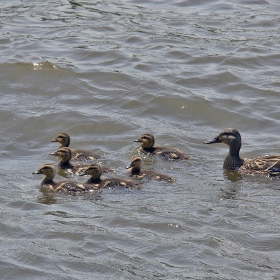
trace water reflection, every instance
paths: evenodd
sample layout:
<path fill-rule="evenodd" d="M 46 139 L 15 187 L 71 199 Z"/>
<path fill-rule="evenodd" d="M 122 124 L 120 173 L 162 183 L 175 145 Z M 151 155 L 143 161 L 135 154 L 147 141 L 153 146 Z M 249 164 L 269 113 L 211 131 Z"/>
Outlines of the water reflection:
<path fill-rule="evenodd" d="M 243 179 L 241 178 L 243 178 L 241 173 L 236 171 L 231 171 L 225 170 L 224 173 L 225 177 L 230 181 L 233 182 L 237 182 L 241 180 Z"/>
<path fill-rule="evenodd" d="M 227 199 L 227 200 L 229 199 L 233 200 L 236 199 L 240 188 L 240 187 L 235 185 L 233 186 L 229 186 L 229 188 L 220 188 L 220 197 L 222 200 Z"/>
<path fill-rule="evenodd" d="M 41 187 L 40 191 L 43 193 L 42 195 L 37 197 L 37 202 L 43 204 L 49 205 L 54 204 L 58 201 L 57 200 L 54 195 L 54 193 L 50 193 L 50 192 L 45 190 Z"/>
<path fill-rule="evenodd" d="M 40 190 L 42 193 L 42 195 L 37 197 L 37 202 L 43 204 L 49 205 L 58 203 L 62 200 L 69 199 L 69 197 L 72 199 L 84 199 L 88 201 L 97 201 L 99 202 L 103 200 L 102 194 L 102 190 L 96 190 L 84 193 L 76 194 L 68 194 L 50 191 L 45 189 L 44 187 L 41 187 Z"/>
<path fill-rule="evenodd" d="M 71 174 L 68 173 L 66 169 L 63 169 L 59 167 L 57 169 L 57 174 L 63 177 L 67 178 L 71 178 L 72 177 Z"/>
<path fill-rule="evenodd" d="M 242 174 L 236 171 L 235 172 L 233 171 L 224 170 L 224 178 L 230 181 L 229 184 L 229 186 L 223 187 L 220 188 L 220 197 L 222 200 L 227 199 L 236 199 L 239 192 L 240 187 L 239 184 L 235 184 L 237 182 L 241 181 L 243 179 Z M 230 182 L 235 183 L 233 184 L 232 184 Z"/>

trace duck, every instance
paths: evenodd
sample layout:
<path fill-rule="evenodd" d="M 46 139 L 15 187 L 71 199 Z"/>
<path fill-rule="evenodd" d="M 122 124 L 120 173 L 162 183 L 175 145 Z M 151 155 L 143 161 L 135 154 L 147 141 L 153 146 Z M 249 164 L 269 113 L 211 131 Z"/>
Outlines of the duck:
<path fill-rule="evenodd" d="M 58 167 L 66 171 L 67 173 L 72 174 L 77 174 L 80 170 L 84 169 L 89 165 L 79 165 L 75 164 L 70 161 L 72 158 L 72 152 L 70 148 L 64 147 L 62 147 L 57 150 L 57 151 L 50 154 L 51 155 L 57 156 L 61 158 L 60 162 L 58 163 Z M 104 173 L 108 173 L 116 170 L 112 167 L 108 167 L 104 166 L 102 168 L 102 172 Z"/>
<path fill-rule="evenodd" d="M 241 173 L 251 175 L 263 175 L 280 176 L 280 155 L 263 155 L 253 159 L 241 158 L 239 154 L 241 147 L 241 135 L 237 129 L 231 128 L 226 128 L 216 137 L 211 140 L 204 141 L 205 144 L 222 143 L 229 145 L 229 153 L 224 161 L 223 168 L 229 171 L 238 171 Z"/>
<path fill-rule="evenodd" d="M 120 178 L 104 178 L 106 179 L 101 178 L 102 173 L 102 167 L 97 163 L 91 163 L 85 170 L 81 170 L 79 174 L 81 176 L 88 175 L 92 176 L 85 182 L 84 186 L 85 186 L 90 189 L 97 189 L 110 188 L 117 187 L 134 188 L 139 187 L 139 183 L 138 183 L 128 180 Z"/>
<path fill-rule="evenodd" d="M 162 181 L 173 182 L 177 181 L 175 179 L 167 175 L 157 172 L 150 170 L 141 171 L 142 165 L 142 158 L 139 156 L 133 156 L 129 165 L 126 167 L 127 171 L 133 178 L 138 179 L 146 178 L 148 179 Z"/>
<path fill-rule="evenodd" d="M 103 158 L 103 156 L 93 153 L 92 151 L 79 149 L 71 149 L 72 155 L 72 159 L 81 161 L 98 159 Z M 70 138 L 69 134 L 65 133 L 59 133 L 57 137 L 53 140 L 50 142 L 57 142 L 61 144 L 60 148 L 61 147 L 69 147 L 70 143 Z"/>
<path fill-rule="evenodd" d="M 45 176 L 41 182 L 41 186 L 45 189 L 51 191 L 58 192 L 62 192 L 70 194 L 84 193 L 85 192 L 89 190 L 84 186 L 84 185 L 77 182 L 71 181 L 63 181 L 57 182 L 52 179 L 54 178 L 56 173 L 56 169 L 54 165 L 53 164 L 45 163 L 40 168 L 40 169 L 32 173 L 33 174 L 41 174 L 45 175 Z"/>
<path fill-rule="evenodd" d="M 186 154 L 177 149 L 169 147 L 155 146 L 154 147 L 155 141 L 154 137 L 153 135 L 149 133 L 144 133 L 139 139 L 134 141 L 134 142 L 138 142 L 142 143 L 142 144 L 138 150 L 142 153 L 154 155 L 158 155 L 162 156 L 166 159 L 171 160 L 186 159 L 190 159 L 189 155 Z"/>

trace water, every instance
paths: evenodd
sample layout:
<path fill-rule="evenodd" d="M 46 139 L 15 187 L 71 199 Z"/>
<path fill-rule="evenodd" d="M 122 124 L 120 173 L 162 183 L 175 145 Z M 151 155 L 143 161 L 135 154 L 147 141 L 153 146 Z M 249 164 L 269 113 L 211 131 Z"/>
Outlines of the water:
<path fill-rule="evenodd" d="M 227 148 L 223 145 L 203 145 L 202 142 L 215 136 L 225 127 L 235 127 L 241 132 L 243 141 L 241 153 L 242 157 L 253 157 L 268 153 L 279 153 L 279 59 L 279 5 L 278 1 L 191 1 L 59 1 L 15 1 L 0 2 L 0 50 L 0 98 L 1 142 L 0 194 L 1 279 L 280 279 L 279 198 L 279 179 L 239 177 L 223 172 L 222 167 Z M 143 184 L 139 190 L 104 190 L 97 194 L 89 194 L 76 197 L 64 195 L 50 196 L 40 191 L 40 177 L 31 174 L 45 162 L 58 163 L 49 154 L 59 146 L 52 141 L 63 130 L 71 135 L 73 148 L 91 149 L 106 156 L 102 163 L 118 167 L 115 176 L 127 177 L 125 169 L 131 157 L 137 153 L 137 143 L 132 142 L 147 132 L 154 133 L 157 143 L 177 147 L 190 155 L 192 160 L 181 162 L 168 162 L 161 159 L 145 159 L 145 168 L 163 172 L 178 179 L 176 184 L 151 181 Z M 74 177 L 70 179 L 83 182 L 84 178 Z M 66 179 L 57 174 L 56 180 Z"/>

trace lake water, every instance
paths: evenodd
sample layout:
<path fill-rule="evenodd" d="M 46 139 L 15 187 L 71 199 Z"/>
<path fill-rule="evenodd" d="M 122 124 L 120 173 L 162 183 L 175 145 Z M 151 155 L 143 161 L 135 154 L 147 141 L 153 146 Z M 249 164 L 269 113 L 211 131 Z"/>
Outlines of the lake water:
<path fill-rule="evenodd" d="M 222 0 L 78 1 L 55 0 L 49 1 L 5 0 L 0 2 L 0 82 L 1 155 L 0 182 L 0 218 L 1 279 L 226 279 L 280 279 L 280 230 L 279 179 L 235 176 L 224 172 L 222 167 L 228 148 L 224 145 L 204 145 L 203 141 L 213 138 L 225 127 L 236 127 L 242 135 L 241 157 L 254 157 L 269 153 L 280 153 L 279 117 L 280 107 L 280 29 L 279 0 L 248 0 L 228 1 Z M 176 147 L 190 155 L 191 160 L 171 162 L 156 158 L 146 158 L 143 168 L 162 172 L 176 178 L 177 182 L 172 184 L 153 181 L 143 183 L 139 189 L 107 189 L 98 193 L 77 196 L 61 195 L 50 196 L 40 190 L 41 176 L 31 174 L 46 162 L 57 164 L 58 160 L 48 155 L 60 145 L 50 142 L 62 131 L 70 134 L 73 148 L 89 149 L 106 156 L 102 163 L 117 167 L 117 172 L 111 176 L 127 177 L 125 168 L 133 155 L 137 154 L 138 144 L 133 142 L 144 133 L 153 133 L 158 144 Z M 71 180 L 84 182 L 85 178 L 72 176 Z M 65 180 L 60 174 L 55 180 Z"/>

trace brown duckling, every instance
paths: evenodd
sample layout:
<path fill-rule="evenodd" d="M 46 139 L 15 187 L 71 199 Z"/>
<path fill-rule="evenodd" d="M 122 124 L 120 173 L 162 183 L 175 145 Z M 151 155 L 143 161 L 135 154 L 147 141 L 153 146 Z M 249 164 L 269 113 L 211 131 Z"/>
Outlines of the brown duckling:
<path fill-rule="evenodd" d="M 71 149 L 66 147 L 61 147 L 63 148 L 59 148 L 56 152 L 50 154 L 50 155 L 59 156 L 61 159 L 58 165 L 59 167 L 60 168 L 67 171 L 67 173 L 74 174 L 79 173 L 80 170 L 84 169 L 89 166 L 87 165 L 78 165 L 71 162 L 70 159 L 72 159 L 72 153 Z M 102 169 L 103 173 L 108 173 L 114 171 L 115 169 L 111 167 L 106 167 L 105 165 Z"/>
<path fill-rule="evenodd" d="M 177 181 L 173 178 L 164 174 L 159 173 L 154 171 L 149 170 L 141 171 L 142 163 L 142 158 L 139 156 L 134 156 L 131 158 L 131 162 L 127 167 L 127 172 L 131 174 L 132 177 L 138 179 L 147 178 L 152 180 L 165 181 L 170 182 L 174 182 Z"/>
<path fill-rule="evenodd" d="M 138 142 L 142 143 L 142 144 L 139 149 L 141 153 L 151 154 L 155 155 L 154 154 L 162 156 L 167 159 L 171 160 L 184 159 L 189 159 L 190 157 L 186 154 L 177 149 L 169 147 L 155 146 L 154 147 L 155 141 L 154 136 L 151 134 L 147 133 L 142 135 L 139 139 L 134 141 L 134 142 Z"/>
<path fill-rule="evenodd" d="M 280 155 L 266 155 L 260 156 L 254 159 L 240 158 L 239 154 L 241 147 L 241 136 L 238 130 L 231 128 L 225 128 L 219 135 L 213 139 L 209 141 L 205 141 L 204 144 L 223 143 L 229 145 L 229 153 L 224 162 L 223 168 L 230 171 L 234 171 L 238 170 L 242 173 L 252 175 L 267 175 L 276 176 L 280 175 Z"/>
<path fill-rule="evenodd" d="M 44 174 L 45 176 L 41 182 L 41 186 L 46 189 L 49 190 L 57 192 L 61 191 L 66 193 L 73 194 L 87 191 L 86 187 L 81 184 L 77 182 L 71 181 L 65 181 L 55 182 L 53 179 L 56 173 L 55 165 L 46 163 L 46 164 L 42 165 L 40 169 L 32 173 L 33 174 Z"/>
<path fill-rule="evenodd" d="M 99 159 L 103 157 L 104 156 L 98 155 L 96 154 L 91 151 L 87 150 L 77 149 L 71 149 L 72 155 L 72 159 L 75 160 L 79 160 L 83 161 L 84 160 L 90 160 Z M 61 147 L 69 147 L 70 143 L 70 136 L 66 133 L 60 133 L 55 139 L 50 142 L 59 142 L 61 145 Z"/>
<path fill-rule="evenodd" d="M 106 188 L 119 187 L 134 188 L 139 186 L 139 184 L 132 181 L 120 178 L 110 178 L 102 179 L 101 177 L 102 173 L 102 169 L 100 165 L 96 163 L 94 163 L 90 165 L 85 170 L 81 171 L 79 175 L 82 176 L 87 175 L 91 175 L 91 177 L 86 181 L 84 185 L 88 188 L 92 188 L 97 189 Z"/>

